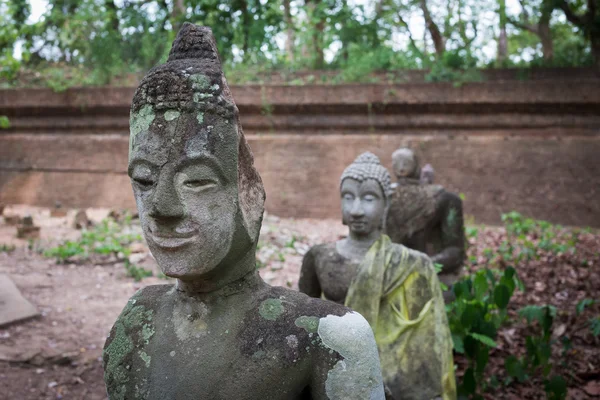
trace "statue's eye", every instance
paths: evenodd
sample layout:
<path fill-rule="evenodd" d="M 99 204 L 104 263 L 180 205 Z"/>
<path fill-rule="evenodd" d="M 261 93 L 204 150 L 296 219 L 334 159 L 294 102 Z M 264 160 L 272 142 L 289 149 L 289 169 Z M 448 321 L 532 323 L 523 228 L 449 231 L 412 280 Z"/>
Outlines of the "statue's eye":
<path fill-rule="evenodd" d="M 375 200 L 375 196 L 368 194 L 363 197 L 364 200 L 370 202 Z"/>
<path fill-rule="evenodd" d="M 151 180 L 147 178 L 138 177 L 134 177 L 133 180 L 139 187 L 143 189 L 147 189 L 153 186 L 154 182 Z"/>
<path fill-rule="evenodd" d="M 189 188 L 198 188 L 211 187 L 215 185 L 215 181 L 214 181 L 210 179 L 191 179 L 184 181 L 183 185 Z"/>

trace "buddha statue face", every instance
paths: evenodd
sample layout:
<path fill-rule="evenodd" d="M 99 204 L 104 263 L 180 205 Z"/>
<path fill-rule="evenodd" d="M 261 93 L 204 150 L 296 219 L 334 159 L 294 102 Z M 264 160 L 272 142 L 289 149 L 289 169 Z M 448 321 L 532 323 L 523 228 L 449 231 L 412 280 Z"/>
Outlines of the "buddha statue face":
<path fill-rule="evenodd" d="M 183 279 L 204 276 L 218 266 L 230 251 L 238 214 L 237 177 L 237 140 L 216 141 L 223 137 L 237 137 L 237 125 L 221 115 L 199 112 L 181 112 L 177 110 L 155 111 L 142 108 L 141 112 L 132 115 L 132 127 L 138 126 L 135 119 L 144 118 L 152 120 L 148 127 L 135 135 L 130 157 L 129 170 L 144 236 L 152 253 L 165 275 Z"/>
<path fill-rule="evenodd" d="M 402 148 L 395 151 L 392 156 L 392 162 L 393 170 L 395 175 L 398 179 L 405 178 L 418 178 L 417 170 L 418 168 L 418 161 L 413 151 L 407 148 Z"/>
<path fill-rule="evenodd" d="M 341 192 L 342 214 L 344 223 L 348 226 L 351 233 L 357 237 L 365 237 L 382 228 L 382 222 L 384 218 L 387 202 L 380 184 L 374 179 L 368 179 L 361 181 L 351 178 L 347 178 L 342 181 L 341 188 Z"/>

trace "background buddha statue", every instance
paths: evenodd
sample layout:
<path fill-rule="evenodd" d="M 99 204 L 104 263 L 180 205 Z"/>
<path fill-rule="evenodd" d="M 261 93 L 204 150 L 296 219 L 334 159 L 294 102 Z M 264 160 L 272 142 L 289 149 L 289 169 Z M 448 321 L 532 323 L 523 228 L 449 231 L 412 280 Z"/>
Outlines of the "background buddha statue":
<path fill-rule="evenodd" d="M 390 207 L 385 225 L 387 234 L 393 242 L 402 244 L 412 249 L 418 250 L 429 255 L 434 263 L 441 264 L 442 268 L 438 278 L 449 288 L 459 278 L 462 271 L 466 253 L 462 201 L 458 195 L 447 191 L 440 185 L 421 183 L 422 176 L 419 164 L 419 160 L 412 150 L 406 148 L 402 148 L 395 151 L 392 156 L 393 171 L 398 180 L 391 197 Z M 445 297 L 450 298 L 452 292 L 446 291 Z"/>
<path fill-rule="evenodd" d="M 341 203 L 343 222 L 349 229 L 349 236 L 337 242 L 314 246 L 304 256 L 299 283 L 299 290 L 313 297 L 322 297 L 343 304 L 361 313 L 369 322 L 374 331 L 379 351 L 384 382 L 395 399 L 431 399 L 437 397 L 452 399 L 456 398 L 452 354 L 452 346 L 441 289 L 433 264 L 426 255 L 390 241 L 389 237 L 382 233 L 392 189 L 389 172 L 381 165 L 379 159 L 371 153 L 363 153 L 343 172 L 340 184 Z"/>
<path fill-rule="evenodd" d="M 209 400 L 256 399 L 384 399 L 384 393 L 377 349 L 371 329 L 363 317 L 343 306 L 310 297 L 295 291 L 269 286 L 260 279 L 255 266 L 255 252 L 261 224 L 265 195 L 260 177 L 253 165 L 253 158 L 239 122 L 238 112 L 223 75 L 211 29 L 185 23 L 174 42 L 167 63 L 154 68 L 144 78 L 135 92 L 131 109 L 129 171 L 145 239 L 164 274 L 176 279 L 176 284 L 149 286 L 138 291 L 129 301 L 115 323 L 106 342 L 103 357 L 105 382 L 110 399 L 205 399 Z"/>

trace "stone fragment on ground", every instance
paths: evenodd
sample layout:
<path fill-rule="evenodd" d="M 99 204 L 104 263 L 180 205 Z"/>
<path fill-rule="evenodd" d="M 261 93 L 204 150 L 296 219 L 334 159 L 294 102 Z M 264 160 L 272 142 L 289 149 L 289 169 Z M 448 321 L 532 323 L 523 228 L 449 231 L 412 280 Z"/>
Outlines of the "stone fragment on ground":
<path fill-rule="evenodd" d="M 38 239 L 40 236 L 40 227 L 34 225 L 32 216 L 25 216 L 17 227 L 17 238 L 22 239 Z"/>
<path fill-rule="evenodd" d="M 0 274 L 0 327 L 4 327 L 17 322 L 34 317 L 39 315 L 38 310 L 26 299 L 22 295 L 19 290 L 10 278 L 4 274 Z"/>
<path fill-rule="evenodd" d="M 74 216 L 73 227 L 78 230 L 91 227 L 92 223 L 88 217 L 85 211 L 86 210 L 78 210 Z"/>

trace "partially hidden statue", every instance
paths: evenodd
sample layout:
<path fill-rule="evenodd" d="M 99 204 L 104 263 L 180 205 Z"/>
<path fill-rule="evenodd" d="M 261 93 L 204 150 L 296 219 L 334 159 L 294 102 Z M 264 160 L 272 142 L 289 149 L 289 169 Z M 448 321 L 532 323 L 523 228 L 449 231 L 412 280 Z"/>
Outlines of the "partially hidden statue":
<path fill-rule="evenodd" d="M 344 304 L 363 315 L 369 322 L 374 332 L 379 351 L 384 382 L 395 399 L 431 399 L 435 398 L 456 399 L 456 392 L 453 368 L 452 345 L 441 288 L 432 262 L 425 254 L 391 242 L 388 236 L 382 233 L 391 192 L 391 181 L 389 172 L 381 165 L 379 159 L 371 153 L 363 153 L 343 172 L 340 187 L 343 223 L 349 227 L 349 236 L 337 242 L 313 246 L 304 256 L 299 283 L 299 290 L 313 297 L 322 297 L 337 303 Z"/>
<path fill-rule="evenodd" d="M 364 318 L 346 307 L 310 297 L 295 291 L 267 285 L 258 275 L 255 264 L 255 254 L 262 218 L 265 195 L 261 179 L 253 164 L 253 156 L 242 132 L 238 112 L 222 72 L 215 42 L 210 29 L 186 23 L 177 35 L 166 63 L 149 71 L 135 92 L 131 108 L 129 162 L 128 166 L 144 236 L 163 274 L 176 279 L 176 284 L 148 286 L 133 295 L 116 321 L 105 344 L 103 356 L 104 377 L 109 399 L 195 399 L 217 400 L 248 399 L 384 399 L 384 391 L 377 349 L 371 328 Z"/>
<path fill-rule="evenodd" d="M 392 194 L 390 207 L 385 226 L 387 234 L 393 242 L 401 244 L 429 255 L 433 262 L 441 265 L 439 276 L 440 281 L 449 288 L 458 280 L 461 274 L 466 253 L 462 201 L 456 194 L 446 191 L 441 185 L 429 184 L 433 179 L 433 170 L 430 165 L 425 174 L 421 171 L 418 158 L 414 152 L 407 148 L 402 148 L 395 151 L 392 156 L 393 171 L 397 178 L 397 183 Z M 453 297 L 449 289 L 444 294 L 447 300 Z"/>

